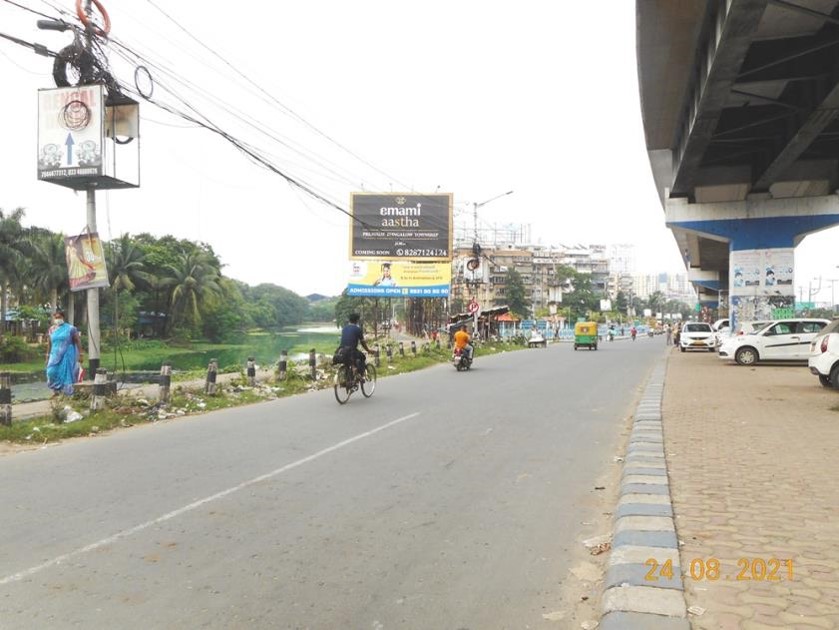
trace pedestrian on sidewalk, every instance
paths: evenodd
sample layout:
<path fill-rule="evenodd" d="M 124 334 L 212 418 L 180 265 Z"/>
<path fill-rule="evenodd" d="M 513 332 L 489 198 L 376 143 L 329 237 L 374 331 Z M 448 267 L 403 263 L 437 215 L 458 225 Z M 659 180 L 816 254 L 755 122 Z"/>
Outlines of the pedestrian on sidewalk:
<path fill-rule="evenodd" d="M 53 392 L 53 397 L 63 394 L 72 395 L 74 390 L 73 386 L 78 380 L 82 355 L 80 336 L 78 329 L 66 322 L 64 312 L 57 307 L 53 313 L 53 325 L 48 332 L 47 350 L 45 366 L 48 386 Z"/>
<path fill-rule="evenodd" d="M 668 345 L 669 346 L 672 342 L 672 330 L 670 324 L 666 324 L 665 327 L 666 341 L 666 345 Z"/>

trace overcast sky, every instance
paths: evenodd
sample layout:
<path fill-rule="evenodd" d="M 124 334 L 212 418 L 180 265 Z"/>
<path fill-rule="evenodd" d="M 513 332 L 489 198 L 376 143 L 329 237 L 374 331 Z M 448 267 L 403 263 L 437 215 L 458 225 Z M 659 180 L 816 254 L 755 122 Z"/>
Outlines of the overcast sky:
<path fill-rule="evenodd" d="M 430 0 L 417 4 L 388 1 L 207 3 L 194 0 L 156 1 L 189 32 L 266 90 L 276 102 L 243 80 L 146 1 L 104 0 L 112 20 L 112 36 L 146 59 L 157 84 L 154 96 L 185 109 L 167 90 L 173 90 L 221 127 L 269 155 L 276 165 L 346 208 L 352 191 L 453 192 L 458 211 L 512 189 L 515 193 L 480 208 L 482 222 L 531 224 L 535 243 L 635 243 L 639 272 L 684 271 L 674 240 L 666 228 L 645 152 L 636 77 L 634 0 L 619 0 L 609 3 L 539 1 L 513 6 L 509 2 Z M 250 283 L 273 282 L 301 293 L 338 294 L 347 283 L 348 219 L 335 210 L 291 188 L 279 177 L 254 164 L 222 139 L 143 102 L 141 189 L 99 194 L 99 230 L 104 238 L 144 231 L 202 240 L 211 244 L 226 265 L 225 274 Z M 26 222 L 76 234 L 85 227 L 84 195 L 36 180 L 37 88 L 53 87 L 50 60 L 0 40 L 5 131 L 0 160 L 0 208 L 26 207 Z M 806 286 L 814 276 L 837 277 L 836 230 L 809 237 L 796 252 L 797 282 Z M 34 16 L 0 1 L 0 31 L 58 49 L 69 43 L 70 35 L 36 30 Z M 17 0 L 50 16 L 74 6 L 69 0 Z M 111 52 L 112 65 L 119 79 L 132 85 L 134 68 Z M 830 300 L 830 284 L 825 281 L 821 299 Z"/>

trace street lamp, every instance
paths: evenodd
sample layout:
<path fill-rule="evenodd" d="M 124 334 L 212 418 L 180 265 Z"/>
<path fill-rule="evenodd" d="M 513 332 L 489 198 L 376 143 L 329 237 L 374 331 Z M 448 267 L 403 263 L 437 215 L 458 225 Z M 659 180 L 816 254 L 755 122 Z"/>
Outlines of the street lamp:
<path fill-rule="evenodd" d="M 473 216 L 474 238 L 474 243 L 478 243 L 478 229 L 477 210 L 478 208 L 488 204 L 491 202 L 508 195 L 513 194 L 513 189 L 504 193 L 498 195 L 485 201 L 478 203 L 473 203 Z"/>

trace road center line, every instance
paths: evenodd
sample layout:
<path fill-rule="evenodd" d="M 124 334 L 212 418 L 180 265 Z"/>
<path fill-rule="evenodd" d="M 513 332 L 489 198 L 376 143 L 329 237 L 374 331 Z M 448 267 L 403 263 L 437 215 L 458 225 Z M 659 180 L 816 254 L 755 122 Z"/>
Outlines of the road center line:
<path fill-rule="evenodd" d="M 96 549 L 133 535 L 155 525 L 162 523 L 246 488 L 282 474 L 363 439 L 401 423 L 419 416 L 421 412 L 415 412 L 392 421 L 369 431 L 356 435 L 282 467 L 201 499 L 151 520 L 117 533 L 81 548 L 77 549 L 15 574 L 0 579 L 0 585 L 5 585 L 33 575 L 41 571 Z"/>

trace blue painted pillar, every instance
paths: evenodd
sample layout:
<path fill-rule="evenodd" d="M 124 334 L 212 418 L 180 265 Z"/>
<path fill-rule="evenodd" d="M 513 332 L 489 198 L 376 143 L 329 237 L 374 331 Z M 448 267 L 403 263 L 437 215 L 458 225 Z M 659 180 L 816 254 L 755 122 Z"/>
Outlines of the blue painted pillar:
<path fill-rule="evenodd" d="M 729 314 L 733 328 L 738 321 L 771 319 L 777 315 L 777 309 L 793 309 L 795 304 L 794 249 L 807 235 L 839 224 L 839 196 L 793 199 L 761 199 L 713 204 L 689 204 L 681 199 L 667 205 L 667 223 L 674 231 L 716 241 L 726 241 L 729 248 L 728 277 Z M 691 281 L 700 286 L 707 286 L 708 279 L 699 277 Z"/>

